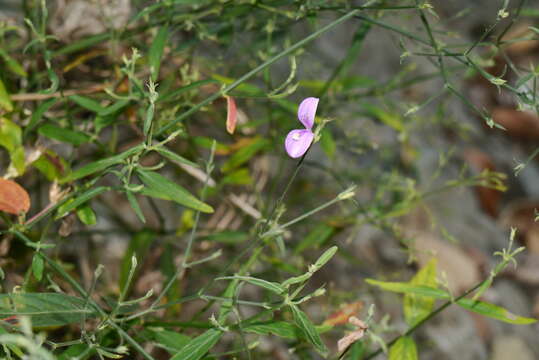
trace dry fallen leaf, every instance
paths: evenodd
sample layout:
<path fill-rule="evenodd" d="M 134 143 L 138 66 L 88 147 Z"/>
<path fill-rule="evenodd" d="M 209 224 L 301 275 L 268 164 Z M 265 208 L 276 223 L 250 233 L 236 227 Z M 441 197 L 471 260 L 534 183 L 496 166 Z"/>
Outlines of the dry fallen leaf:
<path fill-rule="evenodd" d="M 338 352 L 342 352 L 355 342 L 362 338 L 364 336 L 365 332 L 369 327 L 362 321 L 357 318 L 352 316 L 348 321 L 356 327 L 356 329 L 345 336 L 338 341 Z"/>
<path fill-rule="evenodd" d="M 11 180 L 0 178 L 0 210 L 8 213 L 17 215 L 21 213 L 27 213 L 30 207 L 30 198 L 28 194 L 25 189 L 15 182 Z"/>
<path fill-rule="evenodd" d="M 519 111 L 515 109 L 507 107 L 496 107 L 492 112 L 491 116 L 494 122 L 502 126 L 507 130 L 506 133 L 512 137 L 524 140 L 537 140 L 539 137 L 539 118 L 537 115 L 524 111 Z"/>
<path fill-rule="evenodd" d="M 475 191 L 481 208 L 489 215 L 494 218 L 497 217 L 499 210 L 499 203 L 502 196 L 502 192 L 498 190 L 481 186 L 476 186 Z M 464 159 L 470 164 L 470 166 L 475 172 L 480 173 L 485 170 L 494 171 L 496 170 L 493 162 L 491 158 L 487 153 L 475 148 L 471 148 L 464 151 Z"/>
<path fill-rule="evenodd" d="M 345 304 L 337 311 L 333 313 L 324 321 L 324 325 L 329 325 L 334 326 L 339 325 L 346 324 L 351 317 L 356 314 L 362 309 L 363 305 L 363 301 L 356 301 L 356 302 Z"/>
<path fill-rule="evenodd" d="M 473 286 L 481 280 L 481 276 L 478 264 L 462 249 L 458 246 L 447 241 L 443 241 L 439 239 L 433 234 L 426 232 L 415 235 L 414 246 L 420 266 L 424 266 L 434 255 L 438 260 L 438 274 L 440 279 L 447 278 L 448 285 L 453 294 L 459 294 Z"/>
<path fill-rule="evenodd" d="M 225 97 L 227 101 L 227 112 L 226 129 L 229 134 L 233 134 L 235 130 L 237 121 L 237 109 L 234 98 L 230 96 L 225 96 Z"/>

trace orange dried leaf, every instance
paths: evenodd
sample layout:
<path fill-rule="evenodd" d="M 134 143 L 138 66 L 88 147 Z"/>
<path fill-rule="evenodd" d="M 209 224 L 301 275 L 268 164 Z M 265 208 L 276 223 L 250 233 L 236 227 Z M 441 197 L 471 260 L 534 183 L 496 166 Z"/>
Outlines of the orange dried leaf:
<path fill-rule="evenodd" d="M 225 96 L 227 101 L 227 112 L 226 129 L 229 134 L 233 134 L 235 130 L 237 121 L 237 108 L 235 102 L 233 98 L 229 96 Z"/>
<path fill-rule="evenodd" d="M 21 213 L 27 213 L 30 207 L 30 198 L 28 194 L 25 189 L 15 182 L 11 180 L 0 178 L 0 211 L 4 211 L 4 212 L 17 215 Z"/>
<path fill-rule="evenodd" d="M 329 325 L 333 326 L 345 324 L 349 321 L 349 318 L 358 313 L 362 309 L 363 305 L 363 301 L 358 301 L 352 303 L 346 304 L 337 311 L 332 314 L 324 321 L 324 325 Z"/>

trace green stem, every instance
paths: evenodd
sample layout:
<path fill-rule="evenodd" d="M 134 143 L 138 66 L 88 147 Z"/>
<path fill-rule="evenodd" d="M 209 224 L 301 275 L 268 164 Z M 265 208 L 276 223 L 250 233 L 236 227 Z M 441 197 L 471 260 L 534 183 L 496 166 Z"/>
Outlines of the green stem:
<path fill-rule="evenodd" d="M 462 299 L 470 294 L 482 286 L 488 279 L 480 282 L 459 296 L 454 299 L 445 302 L 437 308 L 430 313 L 420 321 L 416 324 L 411 327 L 404 333 L 394 338 L 389 342 L 387 343 L 387 347 L 390 347 L 401 338 L 408 336 L 412 334 L 418 329 L 431 319 L 440 313 L 452 304 Z M 382 348 L 378 348 L 377 350 L 371 353 L 364 358 L 364 360 L 368 360 L 373 358 L 380 354 L 383 350 Z M 339 358 L 340 359 L 346 354 L 346 350 Z"/>

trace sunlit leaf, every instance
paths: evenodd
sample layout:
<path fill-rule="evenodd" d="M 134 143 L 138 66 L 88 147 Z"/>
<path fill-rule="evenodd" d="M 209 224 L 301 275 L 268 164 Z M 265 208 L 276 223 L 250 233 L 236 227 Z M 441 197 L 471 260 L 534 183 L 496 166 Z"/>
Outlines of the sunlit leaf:
<path fill-rule="evenodd" d="M 390 348 L 389 353 L 389 360 L 417 360 L 418 358 L 417 350 L 415 342 L 412 338 L 407 336 L 403 336 L 396 341 Z"/>
<path fill-rule="evenodd" d="M 403 304 L 405 319 L 410 326 L 414 325 L 430 313 L 434 306 L 435 299 L 431 297 L 426 297 L 407 292 L 404 297 Z M 436 266 L 437 262 L 436 258 L 432 258 L 423 268 L 419 270 L 415 276 L 411 279 L 410 284 L 413 285 L 422 285 L 437 289 L 437 279 Z"/>
<path fill-rule="evenodd" d="M 0 78 L 0 108 L 2 108 L 7 111 L 10 112 L 13 110 L 13 106 L 10 98 L 8 93 L 2 80 Z"/>

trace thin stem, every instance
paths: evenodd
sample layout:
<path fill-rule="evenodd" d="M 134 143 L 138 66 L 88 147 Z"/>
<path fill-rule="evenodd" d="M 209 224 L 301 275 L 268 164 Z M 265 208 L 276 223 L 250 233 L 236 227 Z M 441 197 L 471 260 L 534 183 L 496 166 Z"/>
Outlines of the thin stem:
<path fill-rule="evenodd" d="M 487 280 L 483 280 L 459 296 L 454 299 L 447 301 L 431 312 L 415 325 L 411 327 L 404 333 L 392 339 L 387 345 L 389 347 L 399 340 L 400 338 L 411 335 L 418 329 L 431 319 L 440 313 L 452 304 L 462 299 L 470 294 L 482 286 Z M 383 350 L 384 349 L 380 348 L 366 356 L 365 360 L 371 359 L 380 354 Z M 341 359 L 346 352 L 346 351 L 338 358 Z"/>
<path fill-rule="evenodd" d="M 353 10 L 334 21 L 311 34 L 268 60 L 252 70 L 248 72 L 229 85 L 223 88 L 185 112 L 156 131 L 156 135 L 161 135 L 176 124 L 199 110 L 203 107 L 211 103 L 215 100 L 224 95 L 255 75 L 262 70 L 288 55 L 301 48 L 322 34 L 352 17 L 358 14 L 359 10 Z"/>

